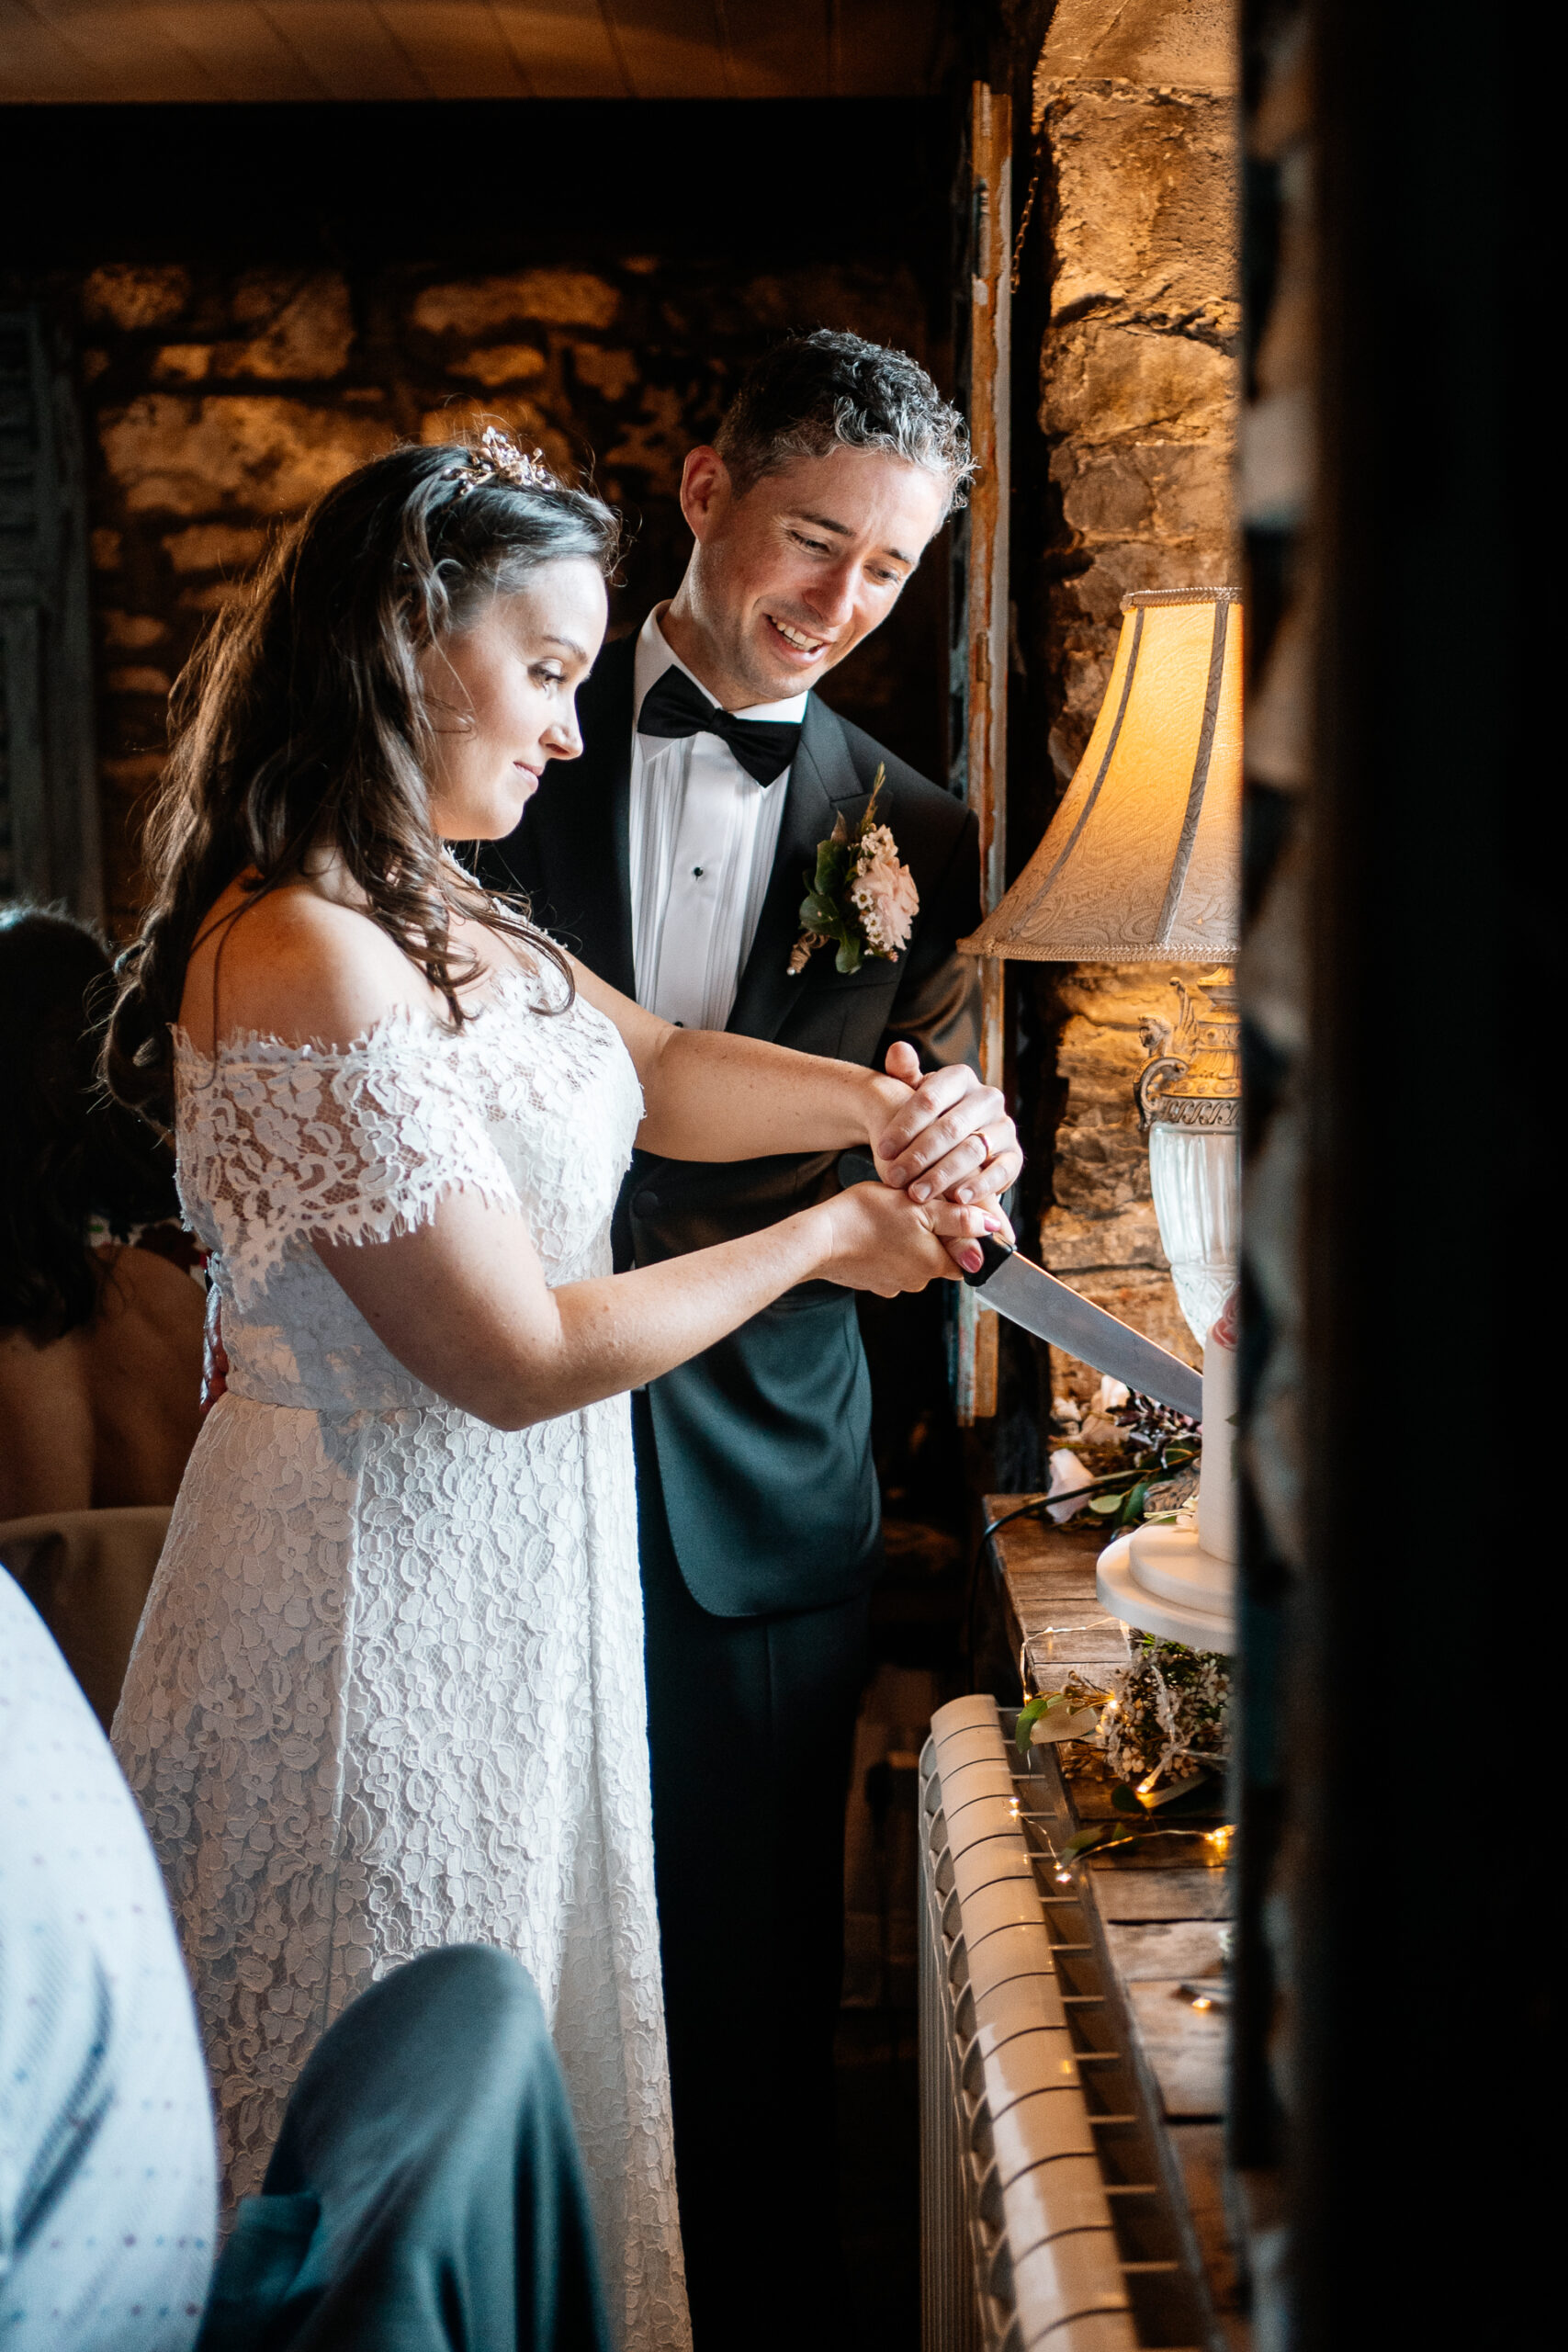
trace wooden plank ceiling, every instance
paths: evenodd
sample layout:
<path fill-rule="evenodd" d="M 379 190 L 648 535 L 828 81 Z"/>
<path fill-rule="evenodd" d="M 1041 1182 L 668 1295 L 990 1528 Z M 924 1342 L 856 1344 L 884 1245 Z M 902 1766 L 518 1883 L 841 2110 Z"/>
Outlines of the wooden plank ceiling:
<path fill-rule="evenodd" d="M 0 0 L 0 102 L 37 103 L 848 96 L 919 96 L 936 88 L 945 62 L 950 9 L 943 0 L 550 0 L 541 6 L 520 0 Z"/>

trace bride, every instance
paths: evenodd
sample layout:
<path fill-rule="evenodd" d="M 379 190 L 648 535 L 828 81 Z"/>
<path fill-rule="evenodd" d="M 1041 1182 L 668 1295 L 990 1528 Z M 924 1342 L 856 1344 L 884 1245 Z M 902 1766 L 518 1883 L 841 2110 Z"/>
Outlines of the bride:
<path fill-rule="evenodd" d="M 175 748 L 152 831 L 153 905 L 124 968 L 107 1057 L 115 1091 L 174 1129 L 186 1216 L 208 1250 L 229 1371 L 187 1470 L 125 1685 L 114 1740 L 155 1840 L 197 1992 L 231 2200 L 257 2189 L 292 2082 L 321 2031 L 362 1986 L 425 1948 L 470 1939 L 509 1948 L 529 1967 L 553 2026 L 590 2173 L 615 2333 L 640 2352 L 688 2342 L 673 2179 L 653 1885 L 628 1391 L 706 1347 L 797 1283 L 818 1277 L 889 1295 L 975 1264 L 995 1205 L 912 1204 L 899 1179 L 960 1180 L 942 1153 L 997 1116 L 998 1097 L 976 1087 L 940 1125 L 897 1080 L 732 1036 L 672 1029 L 609 989 L 466 874 L 443 844 L 509 834 L 548 760 L 579 753 L 573 696 L 603 639 L 615 519 L 492 435 L 481 449 L 400 449 L 344 481 L 279 544 L 181 681 Z M 687 1159 L 869 1145 L 890 1185 L 860 1185 L 756 1234 L 646 1270 L 611 1274 L 610 1217 L 633 1144 Z"/>

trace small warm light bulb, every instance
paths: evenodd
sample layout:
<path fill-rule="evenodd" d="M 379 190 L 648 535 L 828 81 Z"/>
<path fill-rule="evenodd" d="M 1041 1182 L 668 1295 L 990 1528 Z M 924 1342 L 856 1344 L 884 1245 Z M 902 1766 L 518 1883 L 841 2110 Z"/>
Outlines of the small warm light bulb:
<path fill-rule="evenodd" d="M 1209 2011 L 1213 2007 L 1213 2001 L 1209 1996 L 1200 1996 L 1193 1998 L 1190 2005 L 1195 2011 Z"/>
<path fill-rule="evenodd" d="M 1070 1872 L 1066 1867 L 1058 1867 L 1054 1874 L 1057 1883 L 1064 1884 L 1070 1884 Z"/>
<path fill-rule="evenodd" d="M 1136 1793 L 1141 1796 L 1150 1793 L 1157 1783 L 1159 1773 L 1157 1767 L 1144 1777 L 1137 1786 Z"/>

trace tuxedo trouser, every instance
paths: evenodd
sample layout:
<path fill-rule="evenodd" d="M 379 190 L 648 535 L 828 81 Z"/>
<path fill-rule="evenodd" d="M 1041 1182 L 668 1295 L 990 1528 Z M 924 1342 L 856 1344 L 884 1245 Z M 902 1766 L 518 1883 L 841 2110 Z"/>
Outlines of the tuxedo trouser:
<path fill-rule="evenodd" d="M 814 2352 L 837 2344 L 847 2315 L 838 2224 L 833 2049 L 842 1973 L 844 1805 L 867 1647 L 869 1594 L 798 1613 L 742 1618 L 716 1617 L 697 1604 L 683 1581 L 668 1527 L 646 1396 L 635 1397 L 655 1853 L 681 2215 L 696 2352 L 810 2344 Z"/>

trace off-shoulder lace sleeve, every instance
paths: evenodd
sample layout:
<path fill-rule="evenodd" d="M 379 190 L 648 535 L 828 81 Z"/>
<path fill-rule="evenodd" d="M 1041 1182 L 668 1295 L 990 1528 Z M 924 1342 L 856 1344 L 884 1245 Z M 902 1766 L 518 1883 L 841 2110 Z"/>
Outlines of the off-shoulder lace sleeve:
<path fill-rule="evenodd" d="M 474 1191 L 491 1205 L 517 1210 L 518 1195 L 493 1138 L 462 1040 L 400 1020 L 384 1024 L 344 1052 L 326 1052 L 259 1039 L 224 1048 L 214 1063 L 181 1045 L 177 1139 L 182 1194 L 193 1225 L 211 1229 L 237 1303 L 252 1304 L 287 1253 L 315 1241 L 372 1241 L 412 1231 L 431 1218 L 440 1199 L 457 1190 Z"/>

